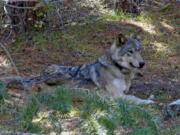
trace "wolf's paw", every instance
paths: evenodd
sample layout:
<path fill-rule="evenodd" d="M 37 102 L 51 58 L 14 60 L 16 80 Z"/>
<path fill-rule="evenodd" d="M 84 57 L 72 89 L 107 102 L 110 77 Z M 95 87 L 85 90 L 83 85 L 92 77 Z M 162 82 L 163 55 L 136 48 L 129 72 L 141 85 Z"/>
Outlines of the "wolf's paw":
<path fill-rule="evenodd" d="M 149 99 L 150 100 L 146 100 L 145 99 L 144 104 L 151 104 L 156 103 L 154 101 Z"/>

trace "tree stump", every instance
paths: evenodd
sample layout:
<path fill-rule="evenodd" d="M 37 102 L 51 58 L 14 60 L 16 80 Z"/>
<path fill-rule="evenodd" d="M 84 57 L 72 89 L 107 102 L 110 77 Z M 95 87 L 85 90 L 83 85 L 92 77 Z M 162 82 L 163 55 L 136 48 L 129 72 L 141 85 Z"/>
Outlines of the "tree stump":
<path fill-rule="evenodd" d="M 115 11 L 119 12 L 117 11 L 122 11 L 128 13 L 134 13 L 139 14 L 141 10 L 140 9 L 141 3 L 144 1 L 142 0 L 115 0 L 114 5 L 114 6 Z"/>

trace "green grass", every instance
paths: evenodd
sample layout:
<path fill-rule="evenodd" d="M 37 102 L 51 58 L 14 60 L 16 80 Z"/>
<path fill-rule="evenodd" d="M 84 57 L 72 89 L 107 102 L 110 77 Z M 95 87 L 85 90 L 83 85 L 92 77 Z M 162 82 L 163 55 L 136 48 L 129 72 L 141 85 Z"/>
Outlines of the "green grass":
<path fill-rule="evenodd" d="M 134 14 L 129 13 L 125 13 L 121 11 L 115 11 L 117 12 L 113 11 L 108 14 L 103 15 L 98 18 L 101 20 L 106 20 L 113 21 L 117 21 L 123 19 L 136 18 L 139 16 Z"/>
<path fill-rule="evenodd" d="M 164 100 L 165 101 L 170 99 L 171 97 L 168 92 L 160 91 L 155 93 L 155 98 L 160 100 Z"/>
<path fill-rule="evenodd" d="M 50 31 L 46 30 L 46 27 L 44 30 L 34 31 L 29 32 L 29 36 L 31 39 L 32 43 L 31 47 L 32 46 L 36 49 L 42 50 L 43 51 L 47 51 L 51 52 L 50 49 L 60 49 L 64 48 L 66 49 L 70 48 L 76 50 L 87 53 L 87 54 L 91 54 L 98 51 L 95 47 L 94 49 L 95 43 L 96 43 L 102 40 L 104 38 L 99 34 L 106 26 L 106 25 L 99 23 L 94 23 L 88 22 L 90 23 L 84 24 L 75 25 L 70 26 L 64 30 L 56 30 Z M 19 49 L 23 46 L 27 46 L 26 39 L 25 34 L 24 36 L 21 32 L 18 39 L 14 44 L 14 48 L 18 50 Z M 94 36 L 96 39 L 94 40 L 90 39 Z"/>
<path fill-rule="evenodd" d="M 44 51 L 51 50 L 51 48 L 59 49 L 64 48 L 69 48 L 80 51 L 92 56 L 93 56 L 94 52 L 96 56 L 101 53 L 101 49 L 97 49 L 94 45 L 103 43 L 100 43 L 106 39 L 102 36 L 103 30 L 108 27 L 100 21 L 106 22 L 107 21 L 113 22 L 120 25 L 126 22 L 130 21 L 130 24 L 133 20 L 137 22 L 143 23 L 145 24 L 140 26 L 143 30 L 142 35 L 144 40 L 142 40 L 145 46 L 151 45 L 152 49 L 156 52 L 152 55 L 153 59 L 161 58 L 159 59 L 165 59 L 171 55 L 176 54 L 178 46 L 179 40 L 174 34 L 168 34 L 170 31 L 161 23 L 165 22 L 166 23 L 175 29 L 178 29 L 177 21 L 172 21 L 173 18 L 165 15 L 171 13 L 171 6 L 169 5 L 170 10 L 156 12 L 152 9 L 142 13 L 140 15 L 136 15 L 128 13 L 124 13 L 120 11 L 118 12 L 109 12 L 109 14 L 103 15 L 98 17 L 99 22 L 94 22 L 88 21 L 81 24 L 68 24 L 70 25 L 64 29 L 66 30 L 47 31 L 45 27 L 38 31 L 32 31 L 29 36 L 32 37 L 33 45 L 34 47 Z M 136 32 L 140 29 L 138 28 L 134 25 L 119 30 L 128 35 Z M 18 40 L 14 43 L 17 48 L 21 48 L 21 46 L 26 45 L 24 34 L 20 35 Z M 145 29 L 148 29 L 148 24 L 155 28 L 154 29 L 155 33 L 151 33 Z M 167 49 L 161 49 L 161 47 L 156 47 L 156 44 L 162 44 L 162 47 Z M 112 26 L 108 26 L 110 31 Z M 96 37 L 93 40 L 92 37 Z M 111 40 L 108 41 L 112 42 Z M 125 20 L 125 22 L 122 21 Z"/>
<path fill-rule="evenodd" d="M 61 125 L 63 119 L 68 118 L 73 116 L 77 116 L 80 118 L 79 122 L 78 127 L 80 131 L 86 134 L 97 134 L 101 135 L 102 133 L 107 134 L 112 134 L 121 126 L 128 129 L 129 134 L 133 134 L 137 132 L 138 135 L 145 133 L 152 134 L 157 134 L 157 128 L 155 124 L 152 119 L 152 116 L 142 108 L 133 104 L 131 104 L 126 101 L 120 99 L 115 101 L 97 96 L 95 93 L 90 93 L 86 91 L 79 90 L 67 89 L 63 87 L 58 87 L 53 90 L 49 92 L 43 92 L 36 94 L 31 95 L 27 103 L 22 109 L 22 111 L 17 114 L 16 119 L 19 123 L 17 128 L 20 130 L 27 129 L 31 132 L 45 133 L 49 133 L 50 131 L 54 131 L 58 133 L 62 132 L 64 130 Z M 44 128 L 45 123 L 51 125 L 51 128 L 48 129 Z"/>
<path fill-rule="evenodd" d="M 19 121 L 17 129 L 21 130 L 26 129 L 30 132 L 35 133 L 49 133 L 53 131 L 59 134 L 64 131 L 69 132 L 63 128 L 63 121 L 67 119 L 75 117 L 79 117 L 79 120 L 77 124 L 77 129 L 84 134 L 90 135 L 93 134 L 101 135 L 102 134 L 113 134 L 118 131 L 119 127 L 125 129 L 127 135 L 159 135 L 164 134 L 170 135 L 179 131 L 179 126 L 174 126 L 167 129 L 161 129 L 157 123 L 160 123 L 160 120 L 155 120 L 154 116 L 160 113 L 154 106 L 140 106 L 133 104 L 121 99 L 114 100 L 107 98 L 100 97 L 94 93 L 86 91 L 80 90 L 67 89 L 61 86 L 58 86 L 51 91 L 38 93 L 31 95 L 26 104 L 16 116 L 16 121 Z M 51 126 L 49 128 L 45 128 L 46 123 Z"/>
<path fill-rule="evenodd" d="M 166 129 L 162 130 L 161 129 L 161 134 L 164 135 L 178 135 L 179 132 L 180 134 L 180 124 L 178 125 L 176 125 Z"/>
<path fill-rule="evenodd" d="M 78 117 L 76 128 L 78 131 L 88 135 L 94 134 L 98 135 L 105 134 L 105 135 L 114 134 L 118 132 L 122 132 L 127 135 L 162 135 L 160 134 L 169 135 L 173 135 L 178 132 L 180 128 L 178 124 L 166 129 L 163 129 L 159 126 L 160 120 L 154 117 L 161 113 L 154 105 L 150 105 L 146 106 L 142 105 L 136 105 L 129 102 L 125 100 L 120 99 L 114 100 L 109 98 L 101 97 L 95 93 L 84 90 L 72 89 L 68 89 L 61 86 L 58 86 L 49 91 L 44 91 L 39 93 L 31 94 L 26 102 L 23 106 L 14 106 L 14 109 L 6 104 L 0 101 L 0 105 L 3 105 L 3 109 L 0 110 L 0 113 L 11 114 L 7 111 L 17 110 L 14 116 L 14 120 L 12 120 L 12 124 L 8 126 L 2 125 L 2 127 L 0 123 L 0 127 L 3 129 L 5 128 L 11 130 L 15 129 L 18 131 L 25 131 L 32 133 L 38 133 L 47 134 L 51 132 L 54 132 L 58 134 L 64 132 L 68 133 L 69 131 L 64 126 L 64 121 L 71 118 Z M 122 129 L 125 131 L 120 131 L 119 128 Z M 1 96 L 5 94 L 0 93 Z M 76 131 L 71 131 L 72 133 Z"/>

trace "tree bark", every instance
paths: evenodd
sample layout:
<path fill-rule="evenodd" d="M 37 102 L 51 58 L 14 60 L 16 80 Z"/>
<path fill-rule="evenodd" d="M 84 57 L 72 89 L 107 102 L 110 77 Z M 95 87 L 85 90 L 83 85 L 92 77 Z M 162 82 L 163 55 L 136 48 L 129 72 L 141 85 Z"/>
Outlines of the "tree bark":
<path fill-rule="evenodd" d="M 143 0 L 115 0 L 114 5 L 114 10 L 118 12 L 118 11 L 122 11 L 128 13 L 135 13 L 139 14 L 140 12 L 140 5 L 142 1 L 143 3 Z"/>

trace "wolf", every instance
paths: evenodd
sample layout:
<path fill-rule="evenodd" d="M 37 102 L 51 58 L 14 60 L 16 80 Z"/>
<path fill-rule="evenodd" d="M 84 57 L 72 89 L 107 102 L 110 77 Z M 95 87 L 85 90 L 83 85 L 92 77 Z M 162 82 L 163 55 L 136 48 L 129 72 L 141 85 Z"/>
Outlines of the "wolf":
<path fill-rule="evenodd" d="M 142 69 L 145 63 L 140 53 L 142 45 L 138 38 L 131 36 L 127 37 L 120 33 L 116 37 L 111 47 L 102 55 L 98 58 L 92 63 L 88 64 L 84 64 L 79 66 L 66 66 L 55 64 L 49 66 L 41 73 L 41 77 L 46 79 L 44 80 L 46 84 L 50 85 L 65 84 L 65 86 L 73 88 L 87 88 L 92 90 L 100 89 L 108 95 L 106 96 L 110 96 L 114 98 L 122 98 L 133 102 L 137 104 L 149 104 L 154 102 L 150 99 L 144 100 L 146 99 L 141 99 L 132 95 L 126 95 L 125 92 L 128 92 L 130 88 L 132 80 L 137 72 L 137 69 Z"/>
<path fill-rule="evenodd" d="M 137 70 L 143 68 L 145 63 L 140 53 L 141 51 L 142 45 L 139 39 L 135 36 L 125 36 L 120 33 L 116 37 L 111 47 L 105 51 L 105 53 L 98 58 L 93 62 L 89 64 L 85 64 L 78 66 L 66 66 L 55 64 L 48 66 L 39 76 L 30 78 L 17 78 L 16 76 L 16 81 L 11 81 L 14 79 L 5 78 L 4 80 L 8 81 L 8 87 L 16 87 L 20 88 L 23 83 L 23 89 L 28 89 L 33 87 L 33 84 L 45 84 L 45 89 L 47 85 L 48 86 L 63 84 L 67 87 L 72 88 L 80 88 L 92 90 L 100 90 L 104 94 L 113 98 L 122 98 L 130 101 L 137 104 L 149 104 L 154 102 L 149 99 L 141 99 L 132 95 L 125 94 L 130 90 L 131 83 L 137 72 Z"/>

